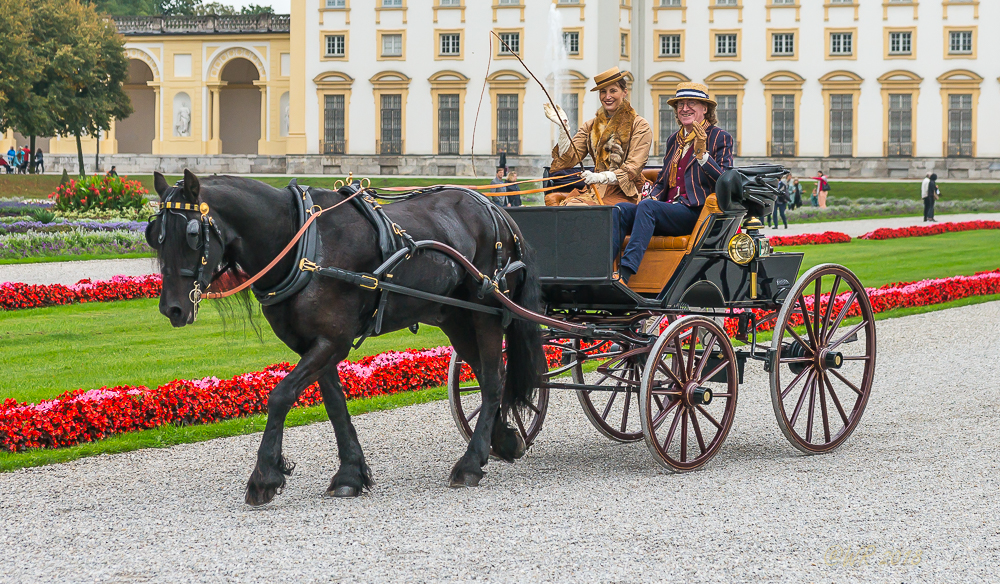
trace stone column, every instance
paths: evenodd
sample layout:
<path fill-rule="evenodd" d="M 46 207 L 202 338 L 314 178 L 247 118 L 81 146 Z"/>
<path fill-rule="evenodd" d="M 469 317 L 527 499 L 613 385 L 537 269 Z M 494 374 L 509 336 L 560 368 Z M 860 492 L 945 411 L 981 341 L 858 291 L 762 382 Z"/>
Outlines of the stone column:
<path fill-rule="evenodd" d="M 225 84 L 225 82 L 219 82 L 208 85 L 210 96 L 211 105 L 210 114 L 210 134 L 207 146 L 207 154 L 221 154 L 220 125 L 220 103 L 221 89 Z"/>
<path fill-rule="evenodd" d="M 267 140 L 268 136 L 267 128 L 268 112 L 267 88 L 266 81 L 262 80 L 257 80 L 252 83 L 259 88 L 261 96 L 260 99 L 260 132 L 257 151 L 261 155 L 269 153 Z"/>

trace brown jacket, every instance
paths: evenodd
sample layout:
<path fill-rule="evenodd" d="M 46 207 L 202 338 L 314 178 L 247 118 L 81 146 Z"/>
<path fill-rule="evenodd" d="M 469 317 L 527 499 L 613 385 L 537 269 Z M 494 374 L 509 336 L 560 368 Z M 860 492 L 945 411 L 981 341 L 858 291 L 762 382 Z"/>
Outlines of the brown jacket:
<path fill-rule="evenodd" d="M 631 127 L 616 128 L 616 116 L 609 122 L 604 123 L 604 128 L 594 126 L 604 120 L 603 111 L 580 127 L 572 141 L 573 146 L 560 156 L 558 152 L 558 145 L 552 150 L 553 160 L 550 166 L 551 171 L 563 170 L 573 167 L 589 154 L 595 161 L 595 172 L 614 170 L 618 183 L 607 186 L 603 196 L 605 205 L 613 205 L 619 202 L 638 202 L 640 188 L 643 183 L 642 171 L 647 161 L 653 137 L 649 123 L 643 118 L 635 114 L 629 105 L 628 110 L 620 112 L 633 117 Z M 619 156 L 605 152 L 610 141 L 614 147 L 617 138 L 622 135 L 627 136 L 627 142 L 622 140 L 620 145 L 623 152 Z M 616 164 L 617 159 L 621 159 L 621 164 Z M 597 130 L 603 130 L 598 136 Z"/>

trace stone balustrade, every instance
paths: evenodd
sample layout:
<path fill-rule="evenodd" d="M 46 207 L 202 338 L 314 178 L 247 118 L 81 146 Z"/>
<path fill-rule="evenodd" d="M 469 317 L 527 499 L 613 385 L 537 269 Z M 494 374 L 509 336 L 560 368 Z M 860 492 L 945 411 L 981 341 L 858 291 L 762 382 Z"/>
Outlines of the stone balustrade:
<path fill-rule="evenodd" d="M 288 33 L 290 29 L 290 15 L 261 14 L 259 15 L 218 15 L 196 16 L 117 16 L 112 19 L 119 33 L 129 36 L 192 34 L 223 34 Z"/>

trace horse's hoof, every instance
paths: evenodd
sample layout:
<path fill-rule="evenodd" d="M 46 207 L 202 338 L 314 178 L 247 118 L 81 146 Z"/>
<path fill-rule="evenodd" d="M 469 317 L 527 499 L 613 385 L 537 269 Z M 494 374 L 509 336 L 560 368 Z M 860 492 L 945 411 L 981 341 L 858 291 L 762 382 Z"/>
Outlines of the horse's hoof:
<path fill-rule="evenodd" d="M 453 478 L 450 483 L 450 488 L 478 487 L 481 477 L 473 474 L 465 474 L 461 476 Z"/>
<path fill-rule="evenodd" d="M 339 498 L 351 498 L 359 496 L 360 492 L 356 487 L 343 485 L 327 491 L 324 496 Z"/>
<path fill-rule="evenodd" d="M 275 489 L 267 489 L 260 491 L 248 490 L 245 497 L 245 503 L 254 507 L 259 507 L 265 505 L 273 500 L 277 494 Z"/>

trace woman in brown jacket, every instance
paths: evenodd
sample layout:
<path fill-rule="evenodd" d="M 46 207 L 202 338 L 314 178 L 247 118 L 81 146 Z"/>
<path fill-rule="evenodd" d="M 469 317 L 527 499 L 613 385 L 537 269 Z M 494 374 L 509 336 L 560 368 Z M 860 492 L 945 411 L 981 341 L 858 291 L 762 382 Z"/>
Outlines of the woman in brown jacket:
<path fill-rule="evenodd" d="M 570 169 L 589 154 L 595 162 L 595 172 L 584 171 L 581 176 L 585 185 L 594 185 L 602 191 L 602 201 L 605 206 L 623 202 L 637 203 L 643 183 L 642 171 L 647 161 L 652 141 L 652 131 L 647 121 L 635 113 L 628 100 L 628 87 L 624 76 L 616 66 L 598 75 L 594 78 L 602 106 L 596 117 L 586 122 L 578 131 L 571 141 L 561 126 L 567 119 L 561 108 L 554 109 L 545 103 L 545 115 L 558 126 L 559 142 L 553 149 L 553 160 L 550 166 L 550 172 Z M 562 193 L 546 197 L 546 205 L 595 205 L 600 204 L 589 187 L 566 195 Z"/>

